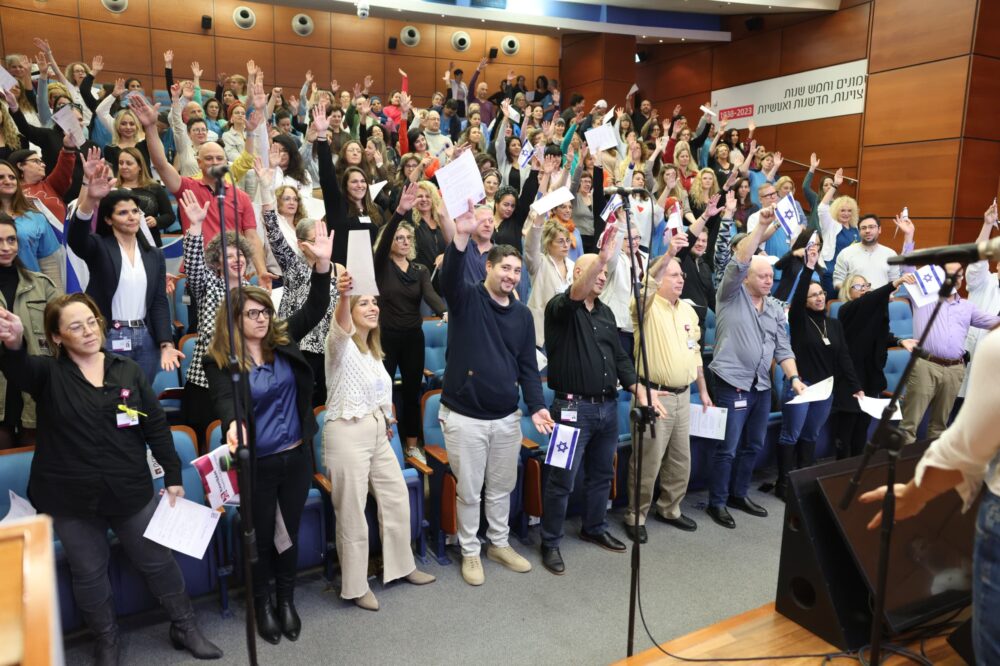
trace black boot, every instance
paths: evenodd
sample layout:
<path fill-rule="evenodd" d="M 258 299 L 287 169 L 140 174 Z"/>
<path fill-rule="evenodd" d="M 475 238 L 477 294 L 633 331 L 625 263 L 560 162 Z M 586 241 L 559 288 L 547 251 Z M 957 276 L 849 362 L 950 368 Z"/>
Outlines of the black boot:
<path fill-rule="evenodd" d="M 220 659 L 223 655 L 223 651 L 203 636 L 196 623 L 194 611 L 189 597 L 186 593 L 182 592 L 161 597 L 160 601 L 171 619 L 169 638 L 175 649 L 179 650 L 186 649 L 198 660 Z"/>
<path fill-rule="evenodd" d="M 796 447 L 797 459 L 797 469 L 807 468 L 813 466 L 816 462 L 815 458 L 816 442 L 799 441 Z"/>
<path fill-rule="evenodd" d="M 258 633 L 263 639 L 270 643 L 275 645 L 279 643 L 281 638 L 281 629 L 269 594 L 267 597 L 256 597 L 254 601 L 255 607 L 256 624 Z"/>
<path fill-rule="evenodd" d="M 838 438 L 834 441 L 835 455 L 836 460 L 842 460 L 847 458 L 849 454 L 848 443 Z"/>
<path fill-rule="evenodd" d="M 299 636 L 301 628 L 301 621 L 296 611 L 294 604 L 294 590 L 283 590 L 278 592 L 277 597 L 277 615 L 282 634 L 291 641 L 296 641 Z"/>
<path fill-rule="evenodd" d="M 93 610 L 83 612 L 86 623 L 95 636 L 95 646 L 94 653 L 96 666 L 119 666 L 119 635 L 115 612 L 112 600 L 109 598 L 105 603 Z"/>
<path fill-rule="evenodd" d="M 791 445 L 777 445 L 777 460 L 778 476 L 775 484 L 774 491 L 775 496 L 784 501 L 788 480 L 788 472 L 793 468 L 795 452 L 795 446 Z"/>

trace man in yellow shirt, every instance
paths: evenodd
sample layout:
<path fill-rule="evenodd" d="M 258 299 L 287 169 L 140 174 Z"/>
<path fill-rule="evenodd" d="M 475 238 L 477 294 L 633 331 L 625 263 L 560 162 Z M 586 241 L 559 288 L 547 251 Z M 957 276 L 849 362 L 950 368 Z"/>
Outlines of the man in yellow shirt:
<path fill-rule="evenodd" d="M 647 539 L 645 521 L 651 505 L 654 484 L 658 474 L 660 478 L 660 494 L 654 514 L 657 518 L 684 531 L 693 531 L 698 527 L 694 520 L 682 514 L 680 506 L 686 491 L 690 475 L 689 407 L 691 382 L 696 381 L 705 407 L 712 405 L 705 383 L 699 343 L 700 332 L 698 315 L 692 306 L 680 298 L 685 279 L 681 264 L 673 257 L 678 250 L 688 244 L 685 235 L 678 235 L 671 242 L 670 251 L 651 268 L 651 277 L 656 284 L 650 284 L 644 293 L 643 304 L 645 315 L 644 327 L 651 388 L 660 392 L 659 399 L 669 415 L 655 422 L 656 437 L 652 437 L 647 430 L 642 453 L 642 476 L 640 483 L 639 508 L 635 506 L 635 469 L 630 465 L 628 481 L 629 506 L 624 517 L 625 532 L 634 540 L 645 543 Z M 640 358 L 637 311 L 634 302 L 631 309 L 636 336 L 635 358 Z M 640 381 L 645 377 L 639 360 Z"/>

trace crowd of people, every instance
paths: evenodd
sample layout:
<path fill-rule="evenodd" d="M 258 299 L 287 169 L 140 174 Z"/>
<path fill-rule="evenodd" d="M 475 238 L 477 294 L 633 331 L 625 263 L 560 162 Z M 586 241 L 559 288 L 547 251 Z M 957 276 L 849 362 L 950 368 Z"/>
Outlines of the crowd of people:
<path fill-rule="evenodd" d="M 369 489 L 379 502 L 383 581 L 434 582 L 413 561 L 406 485 L 389 443 L 397 427 L 407 455 L 424 461 L 420 406 L 424 377 L 423 317 L 442 316 L 450 328 L 439 418 L 457 488 L 457 534 L 465 582 L 483 585 L 479 512 L 485 511 L 488 558 L 515 572 L 528 572 L 532 564 L 509 544 L 510 503 L 523 436 L 519 400 L 541 434 L 560 426 L 579 429 L 575 453 L 565 468 L 549 466 L 543 492 L 540 556 L 548 572 L 567 571 L 560 549 L 568 503 L 581 466 L 586 498 L 579 537 L 611 552 L 626 551 L 606 516 L 619 438 L 618 391 L 628 391 L 655 419 L 655 437 L 646 437 L 640 479 L 631 472 L 623 532 L 645 543 L 648 514 L 685 532 L 699 527 L 681 508 L 691 473 L 690 403 L 728 409 L 724 438 L 713 442 L 707 515 L 723 528 L 737 527 L 729 508 L 762 518 L 768 511 L 751 498 L 751 478 L 772 411 L 782 411 L 774 493 L 783 498 L 791 469 L 814 464 L 818 435 L 828 422 L 839 458 L 859 453 L 871 422 L 857 400 L 883 394 L 887 352 L 897 345 L 912 351 L 928 323 L 931 306 L 913 304 L 914 338 L 898 340 L 890 328 L 889 303 L 917 282 L 914 269 L 889 266 L 895 251 L 880 243 L 882 221 L 844 193 L 842 169 L 825 175 L 813 154 L 791 225 L 775 219 L 779 201 L 796 192 L 796 182 L 780 174 L 782 155 L 709 113 L 689 119 L 679 105 L 661 119 L 646 93 L 612 103 L 560 92 L 557 82 L 538 76 L 532 89 L 511 69 L 495 91 L 481 79 L 490 62 L 483 58 L 469 80 L 451 66 L 427 109 L 414 104 L 405 71 L 386 99 L 370 93 L 375 81 L 327 87 L 306 70 L 301 90 L 264 89 L 264 73 L 251 59 L 245 75 L 222 75 L 214 92 L 200 88 L 201 66 L 192 62 L 190 80 L 175 80 L 173 51 L 163 55 L 170 105 L 162 110 L 136 78 L 101 82 L 102 58 L 59 66 L 48 42 L 37 38 L 38 56 L 6 55 L 6 68 L 18 82 L 0 104 L 0 392 L 0 447 L 35 446 L 29 499 L 52 517 L 70 563 L 76 600 L 97 640 L 98 663 L 116 663 L 119 639 L 107 573 L 109 525 L 171 616 L 171 640 L 203 659 L 222 655 L 197 629 L 178 569 L 168 551 L 140 537 L 156 505 L 145 460 L 147 442 L 166 473 L 166 493 L 181 497 L 180 468 L 152 382 L 159 371 L 175 372 L 186 360 L 181 415 L 205 447 L 206 428 L 218 418 L 230 449 L 245 437 L 254 449 L 253 517 L 261 552 L 253 571 L 258 633 L 270 643 L 298 639 L 302 624 L 294 605 L 297 528 L 313 474 L 314 406 L 326 406 L 322 458 L 330 476 L 343 597 L 370 611 L 380 607 L 368 583 L 369 534 L 364 513 Z M 985 261 L 967 267 L 968 299 L 954 292 L 931 328 L 904 394 L 902 428 L 912 442 L 926 412 L 932 439 L 947 428 L 982 333 L 1000 324 L 1000 281 Z M 438 187 L 437 171 L 470 152 L 481 174 L 485 198 L 452 217 Z M 169 274 L 161 247 L 177 227 L 181 236 L 190 328 L 177 331 L 168 308 L 179 274 Z M 369 235 L 377 293 L 359 293 L 347 266 L 351 231 Z M 242 423 L 235 417 L 229 367 L 230 343 L 240 351 Z M 831 376 L 835 387 L 827 399 L 797 405 L 790 399 Z M 610 122 L 617 144 L 600 151 L 587 145 L 587 131 Z M 916 226 L 905 211 L 892 221 L 908 252 L 915 244 Z M 52 119 L 66 105 L 84 130 L 85 141 Z M 572 199 L 545 212 L 531 204 L 564 187 Z M 270 547 L 277 520 L 284 523 L 293 546 L 279 553 Z M 199 334 L 190 359 L 176 347 L 182 333 Z M 628 216 L 605 192 L 628 187 Z M 996 202 L 985 213 L 980 241 L 997 225 Z M 229 284 L 236 325 L 231 337 L 224 304 Z M 545 405 L 538 351 L 555 401 Z M 709 319 L 718 323 L 713 347 L 705 347 Z M 223 213 L 215 203 L 224 177 Z"/>

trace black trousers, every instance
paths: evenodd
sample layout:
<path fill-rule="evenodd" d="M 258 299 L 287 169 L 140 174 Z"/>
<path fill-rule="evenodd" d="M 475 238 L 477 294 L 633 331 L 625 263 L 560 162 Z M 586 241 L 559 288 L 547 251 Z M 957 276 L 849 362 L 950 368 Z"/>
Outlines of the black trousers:
<path fill-rule="evenodd" d="M 314 380 L 312 402 L 313 407 L 325 405 L 327 400 L 327 391 L 325 375 L 325 355 L 307 351 L 302 351 L 303 355 L 313 371 Z"/>
<path fill-rule="evenodd" d="M 253 591 L 255 598 L 267 597 L 271 575 L 275 578 L 278 599 L 291 599 L 294 591 L 297 566 L 298 538 L 300 522 L 313 474 L 313 463 L 309 448 L 312 442 L 304 442 L 296 448 L 256 459 L 254 486 L 252 490 L 253 521 L 257 539 L 258 559 L 253 570 Z M 292 546 L 279 554 L 274 544 L 275 525 L 278 506 Z"/>
<path fill-rule="evenodd" d="M 830 420 L 834 425 L 834 434 L 836 446 L 836 456 L 837 460 L 849 457 L 853 457 L 861 454 L 867 441 L 867 433 L 872 417 L 863 412 L 835 411 L 830 416 Z"/>
<path fill-rule="evenodd" d="M 397 416 L 401 438 L 417 437 L 421 434 L 420 391 L 423 378 L 424 360 L 424 337 L 422 328 L 404 331 L 381 328 L 381 342 L 384 354 L 384 364 L 389 376 L 393 378 L 398 367 L 402 379 L 401 395 L 401 413 Z"/>

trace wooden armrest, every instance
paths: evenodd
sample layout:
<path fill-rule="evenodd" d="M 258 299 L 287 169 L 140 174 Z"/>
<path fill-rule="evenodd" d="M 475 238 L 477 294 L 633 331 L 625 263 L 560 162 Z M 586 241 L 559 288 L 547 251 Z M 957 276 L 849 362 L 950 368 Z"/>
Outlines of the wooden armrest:
<path fill-rule="evenodd" d="M 174 328 L 183 329 L 184 327 L 183 323 L 176 319 L 174 320 L 173 321 L 173 326 Z"/>
<path fill-rule="evenodd" d="M 417 470 L 422 474 L 426 475 L 430 475 L 434 472 L 430 467 L 416 458 L 411 456 L 408 456 L 403 459 L 409 466 Z"/>
<path fill-rule="evenodd" d="M 184 389 L 181 387 L 172 387 L 164 390 L 158 396 L 158 400 L 171 399 L 182 399 Z"/>
<path fill-rule="evenodd" d="M 425 368 L 423 371 L 424 376 L 427 378 L 433 378 L 435 375 L 435 373 Z"/>
<path fill-rule="evenodd" d="M 522 438 L 522 444 L 521 442 L 523 448 L 529 450 L 536 450 L 540 447 L 537 443 L 527 438 Z"/>
<path fill-rule="evenodd" d="M 332 494 L 332 485 L 330 479 L 326 476 L 321 473 L 317 472 L 314 475 L 314 480 L 321 488 L 324 491 L 328 494 Z"/>
<path fill-rule="evenodd" d="M 887 390 L 883 390 L 881 394 L 883 398 L 890 398 L 894 395 L 892 391 Z"/>
<path fill-rule="evenodd" d="M 433 458 L 443 465 L 449 465 L 447 451 L 441 447 L 435 445 L 425 444 L 425 454 Z"/>

